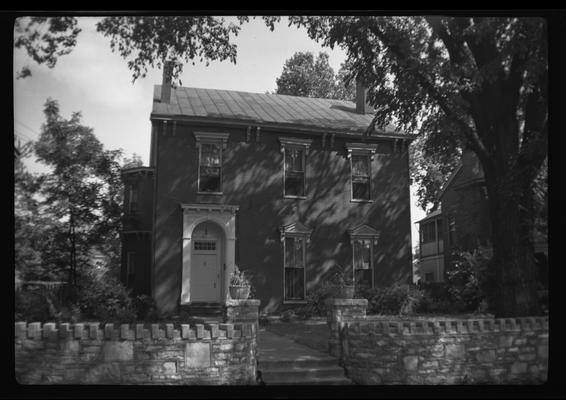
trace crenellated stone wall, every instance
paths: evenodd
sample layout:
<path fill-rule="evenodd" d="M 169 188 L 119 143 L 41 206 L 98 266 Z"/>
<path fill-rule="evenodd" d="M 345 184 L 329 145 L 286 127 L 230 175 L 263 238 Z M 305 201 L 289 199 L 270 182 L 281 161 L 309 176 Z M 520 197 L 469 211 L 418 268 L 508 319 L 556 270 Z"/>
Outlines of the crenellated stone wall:
<path fill-rule="evenodd" d="M 363 304 L 358 300 L 350 300 L 354 308 L 352 312 L 345 310 L 348 300 L 331 300 L 328 321 L 330 327 L 329 350 L 339 356 L 349 378 L 359 384 L 377 385 L 382 384 L 542 384 L 547 380 L 549 326 L 548 317 L 496 318 L 426 318 L 364 317 L 360 311 Z"/>
<path fill-rule="evenodd" d="M 257 328 L 255 323 L 239 323 L 180 325 L 168 324 L 122 324 L 118 326 L 109 323 L 102 326 L 98 322 L 82 323 L 39 323 L 15 322 L 15 374 L 18 382 L 24 384 L 161 384 L 184 385 L 255 384 L 257 344 Z"/>

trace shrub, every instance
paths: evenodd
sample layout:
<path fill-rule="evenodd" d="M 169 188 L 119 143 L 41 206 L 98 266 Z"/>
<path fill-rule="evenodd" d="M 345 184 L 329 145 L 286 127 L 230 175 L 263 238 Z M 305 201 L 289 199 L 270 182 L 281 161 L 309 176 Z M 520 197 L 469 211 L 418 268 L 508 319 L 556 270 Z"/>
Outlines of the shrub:
<path fill-rule="evenodd" d="M 453 262 L 446 274 L 446 281 L 439 283 L 423 283 L 419 286 L 424 292 L 424 298 L 419 311 L 426 313 L 466 313 L 487 312 L 493 293 L 493 269 L 489 267 L 492 253 L 490 248 L 481 247 L 471 252 L 459 251 L 453 252 Z"/>
<path fill-rule="evenodd" d="M 84 318 L 91 318 L 101 322 L 113 321 L 126 323 L 135 321 L 136 317 L 136 310 L 129 292 L 116 277 L 105 275 L 98 277 L 94 274 L 89 274 L 83 277 L 83 282 L 79 288 L 77 303 Z"/>
<path fill-rule="evenodd" d="M 408 315 L 415 314 L 421 307 L 424 295 L 423 291 L 413 285 L 403 284 L 396 284 L 391 287 L 360 289 L 355 297 L 360 298 L 366 298 L 368 302 L 367 314 L 394 315 Z"/>
<path fill-rule="evenodd" d="M 296 309 L 296 312 L 298 316 L 304 319 L 316 316 L 326 316 L 328 311 L 326 304 L 325 305 L 326 300 L 334 296 L 335 290 L 335 286 L 333 282 L 324 281 L 323 283 L 319 285 L 314 289 L 307 292 L 306 299 L 306 304 Z"/>

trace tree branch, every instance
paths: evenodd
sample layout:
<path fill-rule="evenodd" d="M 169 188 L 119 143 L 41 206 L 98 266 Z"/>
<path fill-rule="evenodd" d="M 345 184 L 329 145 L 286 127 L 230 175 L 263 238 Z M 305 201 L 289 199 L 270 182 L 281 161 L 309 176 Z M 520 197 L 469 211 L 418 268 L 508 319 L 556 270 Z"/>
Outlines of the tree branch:
<path fill-rule="evenodd" d="M 427 93 L 431 98 L 435 100 L 438 105 L 447 116 L 454 120 L 457 125 L 461 128 L 462 132 L 467 139 L 471 148 L 477 153 L 480 158 L 487 163 L 489 159 L 489 153 L 481 139 L 473 129 L 458 114 L 458 113 L 449 106 L 448 102 L 426 76 L 421 73 L 418 62 L 412 60 L 402 52 L 398 45 L 389 39 L 385 33 L 372 23 L 369 28 L 380 40 L 396 57 L 401 64 L 408 69 L 412 70 L 415 77 L 420 85 Z"/>

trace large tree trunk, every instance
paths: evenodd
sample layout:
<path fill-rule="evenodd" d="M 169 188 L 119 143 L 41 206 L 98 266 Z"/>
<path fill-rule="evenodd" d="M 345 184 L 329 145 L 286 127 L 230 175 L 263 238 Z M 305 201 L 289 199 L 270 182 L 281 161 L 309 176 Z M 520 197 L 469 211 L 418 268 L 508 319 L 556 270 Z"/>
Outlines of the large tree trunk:
<path fill-rule="evenodd" d="M 494 310 L 497 317 L 533 316 L 539 314 L 541 310 L 537 295 L 537 285 L 534 258 L 534 246 L 533 237 L 534 227 L 532 183 L 525 182 L 518 170 L 504 171 L 500 168 L 496 170 L 486 170 L 486 182 L 489 196 L 490 214 L 492 225 L 493 257 L 493 266 L 496 270 L 496 281 Z"/>

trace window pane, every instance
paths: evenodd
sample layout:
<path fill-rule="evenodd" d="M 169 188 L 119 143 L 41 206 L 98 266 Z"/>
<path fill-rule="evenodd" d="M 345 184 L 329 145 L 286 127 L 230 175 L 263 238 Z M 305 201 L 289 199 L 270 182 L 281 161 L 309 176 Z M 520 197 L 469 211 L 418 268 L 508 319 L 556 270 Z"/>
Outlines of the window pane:
<path fill-rule="evenodd" d="M 355 275 L 355 283 L 356 287 L 360 288 L 361 287 L 371 287 L 371 270 L 367 269 L 369 270 L 356 270 Z"/>
<path fill-rule="evenodd" d="M 369 175 L 369 157 L 367 156 L 357 156 L 353 155 L 352 158 L 352 175 L 359 176 L 363 176 L 368 177 Z"/>
<path fill-rule="evenodd" d="M 304 243 L 304 239 L 302 238 L 295 238 L 295 244 L 294 248 L 295 254 L 295 267 L 298 268 L 304 268 L 304 259 L 303 255 L 304 255 L 303 249 Z"/>
<path fill-rule="evenodd" d="M 369 200 L 370 198 L 369 193 L 370 195 L 369 184 L 369 179 L 365 179 L 367 180 L 357 181 L 353 181 L 352 183 L 353 199 L 365 200 Z"/>
<path fill-rule="evenodd" d="M 204 192 L 221 192 L 220 168 L 209 168 L 203 167 L 201 169 L 200 184 L 199 191 Z"/>
<path fill-rule="evenodd" d="M 285 171 L 293 171 L 302 172 L 304 171 L 303 164 L 303 149 L 287 148 L 285 151 Z"/>
<path fill-rule="evenodd" d="M 304 300 L 304 269 L 300 268 L 285 268 L 285 300 Z"/>
<path fill-rule="evenodd" d="M 285 195 L 296 196 L 304 196 L 304 173 L 290 172 L 286 172 L 285 181 Z"/>
<path fill-rule="evenodd" d="M 200 165 L 209 166 L 220 166 L 221 150 L 220 145 L 212 144 L 202 144 L 201 151 L 201 156 Z"/>
<path fill-rule="evenodd" d="M 295 266 L 295 259 L 294 242 L 294 238 L 286 238 L 285 241 L 285 266 L 286 268 Z"/>
<path fill-rule="evenodd" d="M 356 270 L 361 269 L 371 269 L 371 250 L 370 248 L 371 244 L 371 240 L 354 240 L 354 265 Z"/>

